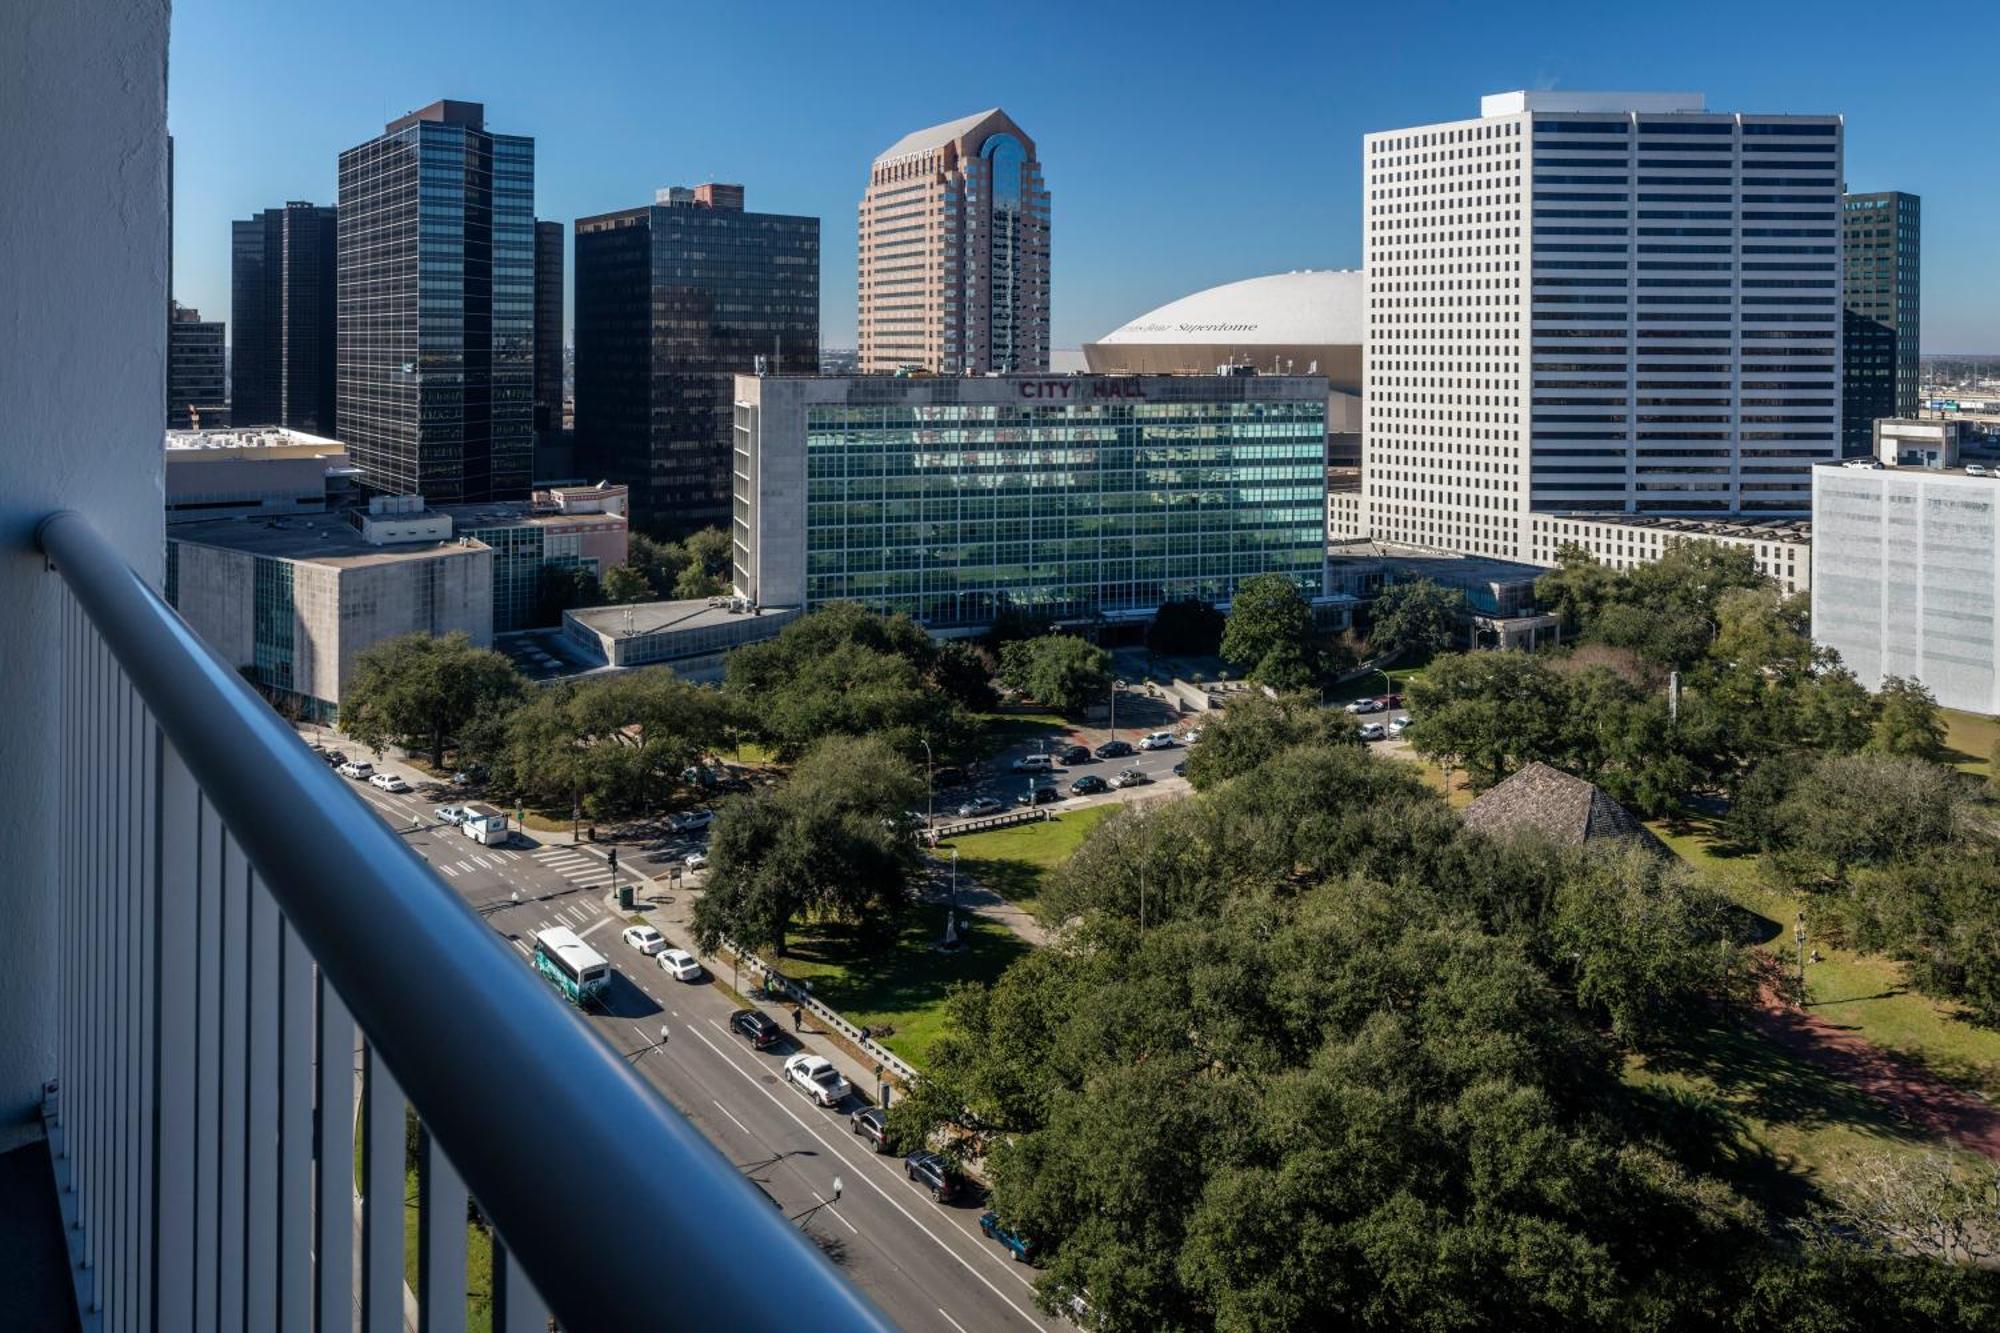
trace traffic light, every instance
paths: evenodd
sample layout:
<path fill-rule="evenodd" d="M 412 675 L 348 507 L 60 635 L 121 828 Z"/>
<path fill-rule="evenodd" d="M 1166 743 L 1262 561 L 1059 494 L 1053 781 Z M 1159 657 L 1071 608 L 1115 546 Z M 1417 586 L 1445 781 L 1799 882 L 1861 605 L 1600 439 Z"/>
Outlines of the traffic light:
<path fill-rule="evenodd" d="M 615 847 L 608 850 L 608 862 L 611 871 L 615 874 L 618 867 L 618 852 Z"/>

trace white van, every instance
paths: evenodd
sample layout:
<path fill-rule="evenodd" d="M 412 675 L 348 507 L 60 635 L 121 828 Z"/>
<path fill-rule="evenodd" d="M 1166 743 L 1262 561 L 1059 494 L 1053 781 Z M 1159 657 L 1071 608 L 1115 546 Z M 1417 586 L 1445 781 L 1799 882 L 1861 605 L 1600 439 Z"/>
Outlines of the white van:
<path fill-rule="evenodd" d="M 511 840 L 508 818 L 504 812 L 483 804 L 468 804 L 463 809 L 463 816 L 459 826 L 462 833 L 485 846 L 502 845 Z"/>

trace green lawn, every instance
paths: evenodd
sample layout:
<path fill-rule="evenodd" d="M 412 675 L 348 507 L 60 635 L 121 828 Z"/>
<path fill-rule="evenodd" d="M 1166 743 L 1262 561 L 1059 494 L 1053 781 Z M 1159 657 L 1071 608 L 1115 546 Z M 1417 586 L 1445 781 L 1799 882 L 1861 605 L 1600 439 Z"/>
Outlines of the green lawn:
<path fill-rule="evenodd" d="M 972 745 L 975 756 L 986 757 L 1012 746 L 1046 739 L 1051 741 L 1068 736 L 1074 727 L 1070 721 L 1052 711 L 998 711 L 972 714 L 971 719 L 980 730 Z"/>
<path fill-rule="evenodd" d="M 1875 1045 L 1909 1056 L 1947 1080 L 2000 1097 L 2000 1032 L 1955 1018 L 1951 1008 L 1908 987 L 1903 964 L 1893 959 L 1841 949 L 1810 938 L 1807 945 L 1820 950 L 1822 961 L 1807 966 L 1808 997 L 1815 1015 L 1853 1029 Z M 1652 826 L 1680 856 L 1709 876 L 1733 902 L 1762 918 L 1757 937 L 1784 958 L 1793 958 L 1793 927 L 1799 908 L 1799 899 L 1763 881 L 1755 855 L 1734 855 L 1702 829 L 1679 835 L 1658 824 Z"/>
<path fill-rule="evenodd" d="M 1940 711 L 1947 729 L 1946 744 L 1954 752 L 1947 760 L 1963 771 L 1982 777 L 1991 776 L 1991 758 L 1996 743 L 2000 743 L 2000 718 L 1946 709 Z"/>
<path fill-rule="evenodd" d="M 744 741 L 732 749 L 716 751 L 716 756 L 728 763 L 744 766 L 759 767 L 769 766 L 777 763 L 775 747 L 760 742 Z"/>
<path fill-rule="evenodd" d="M 814 996 L 854 1023 L 876 1029 L 893 1026 L 893 1033 L 877 1038 L 900 1057 L 918 1067 L 943 1027 L 943 1002 L 950 987 L 959 982 L 991 983 L 1014 961 L 1029 952 L 1029 946 L 1001 924 L 960 913 L 965 948 L 946 954 L 933 947 L 944 935 L 946 908 L 927 904 L 910 909 L 894 938 L 884 941 L 845 924 L 805 925 L 791 937 L 786 957 L 774 961 L 787 976 L 812 982 Z"/>
<path fill-rule="evenodd" d="M 932 854 L 948 861 L 956 848 L 960 872 L 1030 913 L 1035 913 L 1041 883 L 1047 872 L 1067 859 L 1093 829 L 1118 807 L 1110 803 L 1076 809 L 1044 822 L 1024 824 L 942 840 Z"/>

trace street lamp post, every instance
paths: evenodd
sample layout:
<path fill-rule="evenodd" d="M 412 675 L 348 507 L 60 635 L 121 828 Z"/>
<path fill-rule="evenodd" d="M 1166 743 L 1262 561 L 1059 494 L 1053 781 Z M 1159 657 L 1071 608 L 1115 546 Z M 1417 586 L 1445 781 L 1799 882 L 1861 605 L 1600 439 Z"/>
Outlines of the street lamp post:
<path fill-rule="evenodd" d="M 954 915 L 956 911 L 956 874 L 959 854 L 958 849 L 955 845 L 951 850 L 950 867 L 950 910 Z"/>
<path fill-rule="evenodd" d="M 1802 1006 L 1806 1003 L 1807 995 L 1805 970 L 1806 964 L 1805 948 L 1807 935 L 1804 912 L 1800 911 L 1797 916 L 1794 933 L 1797 947 L 1798 967 L 1798 985 L 1799 999 Z"/>
<path fill-rule="evenodd" d="M 1376 668 L 1375 671 L 1383 676 L 1385 684 L 1385 694 L 1391 694 L 1395 693 L 1393 679 L 1385 669 Z"/>
<path fill-rule="evenodd" d="M 1123 679 L 1114 679 L 1110 695 L 1109 729 L 1114 740 L 1116 731 L 1115 714 L 1117 693 L 1127 684 Z"/>
<path fill-rule="evenodd" d="M 932 748 L 927 739 L 919 739 L 926 753 L 926 830 L 934 826 L 934 804 L 933 759 Z"/>

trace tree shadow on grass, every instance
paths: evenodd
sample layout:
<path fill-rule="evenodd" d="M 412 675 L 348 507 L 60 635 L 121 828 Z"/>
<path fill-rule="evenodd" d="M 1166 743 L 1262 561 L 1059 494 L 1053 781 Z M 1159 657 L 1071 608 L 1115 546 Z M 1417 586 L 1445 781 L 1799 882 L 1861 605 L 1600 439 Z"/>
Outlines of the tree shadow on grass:
<path fill-rule="evenodd" d="M 898 918 L 893 935 L 875 927 L 828 922 L 803 925 L 788 942 L 787 961 L 796 974 L 812 983 L 812 995 L 854 1021 L 866 1021 L 866 1015 L 908 1014 L 941 1005 L 951 986 L 963 982 L 990 983 L 1032 948 L 1003 926 L 960 913 L 961 949 L 945 953 L 935 947 L 944 935 L 947 907 L 928 903 L 911 906 Z"/>
<path fill-rule="evenodd" d="M 963 858 L 958 862 L 961 892 L 969 887 L 968 881 L 997 894 L 1011 904 L 1032 912 L 1047 871 L 1044 867 L 1020 860 L 997 858 Z"/>

